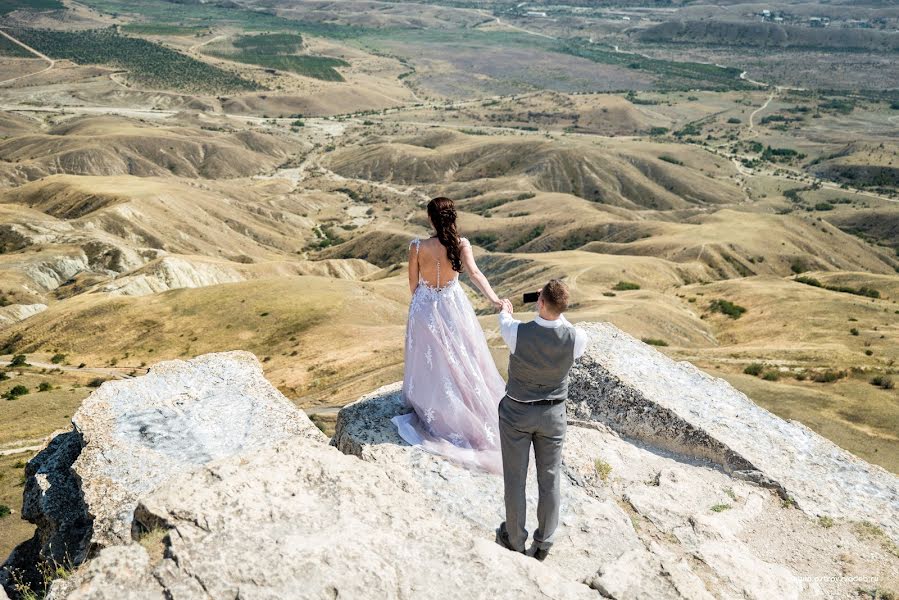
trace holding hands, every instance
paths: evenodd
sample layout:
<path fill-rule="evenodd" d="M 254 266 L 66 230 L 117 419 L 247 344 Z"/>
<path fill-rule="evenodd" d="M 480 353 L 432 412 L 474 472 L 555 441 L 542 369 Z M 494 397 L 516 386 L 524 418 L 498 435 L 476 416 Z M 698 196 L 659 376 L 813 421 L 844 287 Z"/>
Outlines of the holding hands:
<path fill-rule="evenodd" d="M 499 308 L 501 312 L 505 312 L 510 314 L 514 312 L 512 302 L 508 299 L 501 299 Z"/>

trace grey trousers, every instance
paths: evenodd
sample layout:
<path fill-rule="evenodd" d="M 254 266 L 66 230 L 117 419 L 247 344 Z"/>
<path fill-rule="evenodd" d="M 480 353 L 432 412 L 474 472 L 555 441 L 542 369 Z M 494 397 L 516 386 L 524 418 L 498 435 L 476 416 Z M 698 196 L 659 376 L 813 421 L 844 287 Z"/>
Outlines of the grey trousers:
<path fill-rule="evenodd" d="M 534 541 L 539 548 L 550 549 L 559 520 L 562 447 L 567 424 L 565 401 L 552 405 L 539 405 L 520 403 L 506 396 L 500 402 L 498 412 L 504 476 L 506 520 L 505 526 L 512 548 L 522 552 L 527 541 L 526 518 L 526 485 L 530 448 L 533 443 L 535 457 L 539 496 L 537 512 L 538 528 L 534 533 Z"/>

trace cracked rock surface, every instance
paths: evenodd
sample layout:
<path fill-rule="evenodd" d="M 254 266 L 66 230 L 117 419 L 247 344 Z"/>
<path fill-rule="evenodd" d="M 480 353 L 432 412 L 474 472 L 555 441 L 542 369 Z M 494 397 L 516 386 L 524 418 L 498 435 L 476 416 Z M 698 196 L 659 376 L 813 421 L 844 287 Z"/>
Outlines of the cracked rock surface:
<path fill-rule="evenodd" d="M 264 379 L 259 362 L 247 353 L 222 353 L 156 365 L 148 376 L 102 386 L 77 412 L 74 432 L 58 436 L 29 466 L 26 495 L 41 533 L 22 550 L 38 554 L 47 541 L 77 533 L 88 558 L 69 578 L 52 583 L 48 600 L 116 599 L 439 598 L 793 599 L 854 597 L 860 589 L 899 590 L 899 557 L 887 528 L 896 511 L 876 519 L 865 501 L 890 503 L 897 478 L 843 452 L 808 430 L 761 410 L 725 383 L 670 359 L 606 324 L 590 324 L 594 344 L 572 373 L 568 434 L 563 455 L 562 520 L 555 547 L 543 564 L 495 545 L 494 530 L 503 517 L 501 477 L 461 467 L 402 442 L 389 419 L 406 411 L 399 384 L 387 385 L 341 410 L 331 444 L 305 416 Z M 535 529 L 536 483 L 530 478 L 528 530 Z M 63 519 L 81 505 L 89 527 Z M 819 483 L 823 492 L 842 497 L 820 499 L 812 492 Z M 764 439 L 765 448 L 752 448 L 751 439 Z M 816 517 L 821 513 L 834 518 L 825 525 Z M 783 495 L 797 500 L 799 509 L 781 499 Z"/>

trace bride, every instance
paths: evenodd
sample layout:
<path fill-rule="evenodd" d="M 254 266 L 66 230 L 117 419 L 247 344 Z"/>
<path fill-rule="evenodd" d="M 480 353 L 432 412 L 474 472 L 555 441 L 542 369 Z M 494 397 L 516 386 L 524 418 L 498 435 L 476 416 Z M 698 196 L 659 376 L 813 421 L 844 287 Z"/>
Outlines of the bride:
<path fill-rule="evenodd" d="M 458 274 L 465 271 L 473 282 L 495 307 L 501 308 L 502 303 L 476 265 L 470 244 L 467 239 L 459 237 L 456 228 L 456 212 L 452 199 L 441 197 L 429 201 L 426 211 L 436 234 L 430 239 L 414 239 L 409 247 L 409 281 L 412 297 L 408 317 L 405 345 L 404 399 L 414 412 L 392 418 L 401 437 L 411 444 L 462 463 L 497 473 L 502 471 L 498 423 L 498 405 L 505 392 L 505 383 L 497 371 L 475 313 L 458 279 Z"/>

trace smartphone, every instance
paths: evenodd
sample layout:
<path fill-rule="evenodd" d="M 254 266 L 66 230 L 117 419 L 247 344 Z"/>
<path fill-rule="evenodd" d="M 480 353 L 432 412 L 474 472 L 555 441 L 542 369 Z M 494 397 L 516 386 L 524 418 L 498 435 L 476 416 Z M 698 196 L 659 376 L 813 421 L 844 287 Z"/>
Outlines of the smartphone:
<path fill-rule="evenodd" d="M 539 297 L 539 292 L 529 292 L 523 294 L 523 303 L 533 303 L 537 301 Z"/>

